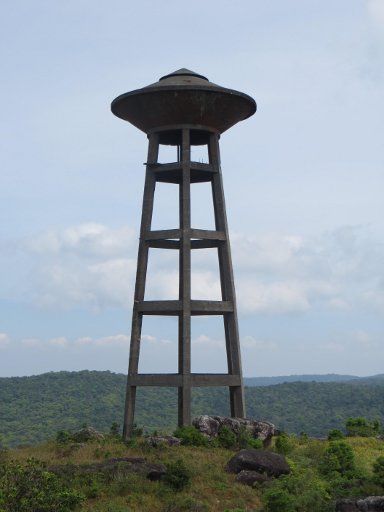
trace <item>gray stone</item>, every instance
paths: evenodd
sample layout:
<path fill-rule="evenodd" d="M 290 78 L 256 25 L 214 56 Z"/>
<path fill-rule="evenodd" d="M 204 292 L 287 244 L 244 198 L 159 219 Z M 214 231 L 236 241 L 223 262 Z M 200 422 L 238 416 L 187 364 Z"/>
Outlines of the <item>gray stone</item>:
<path fill-rule="evenodd" d="M 151 446 L 156 448 L 157 447 L 164 445 L 169 446 L 179 446 L 181 443 L 181 439 L 178 438 L 174 436 L 170 436 L 167 435 L 163 436 L 151 436 L 147 438 L 146 439 L 146 443 Z"/>
<path fill-rule="evenodd" d="M 358 509 L 355 500 L 344 499 L 342 500 L 337 501 L 335 511 L 338 512 L 358 512 Z"/>
<path fill-rule="evenodd" d="M 256 483 L 262 483 L 268 480 L 268 478 L 264 473 L 260 473 L 256 471 L 247 470 L 243 470 L 238 473 L 236 477 L 236 481 L 245 485 L 252 486 Z"/>
<path fill-rule="evenodd" d="M 245 428 L 253 438 L 262 440 L 265 445 L 268 445 L 273 436 L 278 434 L 278 431 L 275 426 L 269 422 L 250 419 L 224 417 L 220 416 L 213 416 L 203 415 L 194 418 L 192 423 L 201 433 L 211 438 L 217 437 L 219 431 L 222 426 L 228 427 L 231 431 L 237 435 Z"/>
<path fill-rule="evenodd" d="M 139 457 L 125 457 L 123 458 L 113 458 L 99 463 L 75 465 L 60 465 L 48 467 L 48 470 L 58 475 L 67 476 L 87 474 L 98 473 L 106 474 L 113 477 L 132 473 L 137 473 L 142 475 L 151 480 L 159 480 L 166 472 L 166 467 L 162 464 L 155 464 L 147 462 L 146 459 Z"/>
<path fill-rule="evenodd" d="M 71 435 L 73 441 L 77 443 L 85 443 L 89 441 L 99 440 L 103 440 L 104 439 L 104 435 L 96 430 L 92 427 L 85 427 Z"/>
<path fill-rule="evenodd" d="M 371 496 L 366 498 L 358 500 L 357 501 L 357 507 L 359 511 L 364 512 L 371 512 L 384 511 L 384 496 Z"/>
<path fill-rule="evenodd" d="M 231 458 L 226 467 L 227 471 L 234 473 L 238 473 L 243 470 L 249 470 L 261 473 L 265 473 L 269 476 L 274 477 L 278 477 L 284 474 L 290 474 L 290 467 L 283 456 L 269 451 L 250 449 L 241 450 Z"/>
<path fill-rule="evenodd" d="M 366 498 L 355 500 L 346 499 L 340 500 L 336 503 L 336 512 L 375 512 L 384 511 L 384 496 L 371 496 Z"/>

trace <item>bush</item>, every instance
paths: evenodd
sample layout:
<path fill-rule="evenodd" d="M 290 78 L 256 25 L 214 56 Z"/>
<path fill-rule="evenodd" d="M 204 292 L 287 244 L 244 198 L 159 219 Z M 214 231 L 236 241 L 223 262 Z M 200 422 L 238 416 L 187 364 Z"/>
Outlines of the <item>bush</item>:
<path fill-rule="evenodd" d="M 277 452 L 281 454 L 286 455 L 290 453 L 293 450 L 294 446 L 293 440 L 286 434 L 282 432 L 277 438 L 275 442 L 275 447 Z"/>
<path fill-rule="evenodd" d="M 218 441 L 219 446 L 229 449 L 234 448 L 237 444 L 237 437 L 231 429 L 225 426 L 221 426 L 219 430 L 217 439 Z"/>
<path fill-rule="evenodd" d="M 329 446 L 325 451 L 319 463 L 319 468 L 322 474 L 326 476 L 331 476 L 335 473 L 344 476 L 350 477 L 354 476 L 355 468 L 356 470 L 354 452 L 350 446 L 345 441 L 331 441 Z"/>
<path fill-rule="evenodd" d="M 163 478 L 164 482 L 171 487 L 174 491 L 181 491 L 190 485 L 191 475 L 189 470 L 186 466 L 183 461 L 179 459 L 176 462 L 167 464 L 167 471 Z"/>
<path fill-rule="evenodd" d="M 120 437 L 120 426 L 117 422 L 113 422 L 110 428 L 110 435 L 114 437 Z"/>
<path fill-rule="evenodd" d="M 263 448 L 263 443 L 260 439 L 256 439 L 252 437 L 249 431 L 243 426 L 242 426 L 239 433 L 237 437 L 237 444 L 238 448 L 243 449 L 248 448 L 259 449 Z"/>
<path fill-rule="evenodd" d="M 300 470 L 294 469 L 290 475 L 279 478 L 269 483 L 269 488 L 264 496 L 264 500 L 267 512 L 283 512 L 287 511 L 304 512 L 329 512 L 335 509 L 327 488 L 327 484 L 322 480 L 314 470 L 307 468 L 301 468 Z"/>
<path fill-rule="evenodd" d="M 57 432 L 56 437 L 56 442 L 59 444 L 64 444 L 68 443 L 72 440 L 72 436 L 70 432 L 63 430 L 61 430 Z"/>
<path fill-rule="evenodd" d="M 338 429 L 333 429 L 329 431 L 328 435 L 328 439 L 329 441 L 333 441 L 343 439 L 345 438 L 345 436 L 342 431 L 341 431 Z"/>
<path fill-rule="evenodd" d="M 272 488 L 266 492 L 264 496 L 264 500 L 265 508 L 266 512 L 295 512 L 296 510 L 294 503 L 294 497 L 289 494 L 286 490 L 282 489 L 276 489 Z"/>
<path fill-rule="evenodd" d="M 0 510 L 3 512 L 68 512 L 74 510 L 85 500 L 83 495 L 66 487 L 58 476 L 46 470 L 43 464 L 30 458 L 25 466 L 18 463 L 12 462 L 6 464 L 0 468 Z"/>
<path fill-rule="evenodd" d="M 141 427 L 139 427 L 135 424 L 133 424 L 131 437 L 133 438 L 142 437 L 143 435 L 143 428 Z"/>
<path fill-rule="evenodd" d="M 383 487 L 384 487 L 384 456 L 379 456 L 373 464 L 373 468 L 374 480 L 377 484 Z"/>
<path fill-rule="evenodd" d="M 261 439 L 257 439 L 251 438 L 248 441 L 248 445 L 250 448 L 257 449 L 262 449 L 263 447 L 263 443 Z"/>
<path fill-rule="evenodd" d="M 349 418 L 346 423 L 347 436 L 354 436 L 369 437 L 378 435 L 380 431 L 380 423 L 377 419 L 371 422 L 365 418 L 361 417 L 355 418 Z"/>
<path fill-rule="evenodd" d="M 179 427 L 174 431 L 174 436 L 180 439 L 183 445 L 192 446 L 207 446 L 209 440 L 198 430 L 192 426 L 185 426 L 183 427 Z"/>

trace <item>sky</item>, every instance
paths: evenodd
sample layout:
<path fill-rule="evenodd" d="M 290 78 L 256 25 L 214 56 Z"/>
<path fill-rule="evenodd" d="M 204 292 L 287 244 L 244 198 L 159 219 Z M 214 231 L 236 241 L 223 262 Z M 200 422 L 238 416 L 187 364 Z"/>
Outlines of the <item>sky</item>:
<path fill-rule="evenodd" d="M 238 302 L 243 374 L 249 376 L 325 373 L 372 374 L 384 372 L 384 200 L 384 0 L 272 0 L 165 2 L 146 0 L 140 2 L 73 0 L 64 2 L 3 0 L 0 9 L 0 376 L 31 375 L 49 371 L 93 369 L 127 372 L 131 313 L 147 142 L 145 134 L 110 114 L 110 102 L 120 94 L 152 83 L 182 66 L 207 76 L 212 82 L 247 93 L 257 100 L 257 114 L 221 136 L 222 164 Z M 175 318 L 144 318 L 140 372 L 177 372 L 177 324 Z M 223 323 L 220 317 L 192 319 L 192 372 L 226 372 Z M 150 256 L 146 299 L 173 299 L 177 293 L 177 253 L 152 249 Z M 219 299 L 218 266 L 214 250 L 202 250 L 192 254 L 192 298 Z M 177 227 L 177 191 L 173 185 L 159 184 L 154 205 L 154 229 Z M 213 214 L 208 184 L 197 184 L 192 191 L 192 225 L 197 228 L 213 228 Z M 166 147 L 161 155 L 165 162 L 170 155 Z"/>

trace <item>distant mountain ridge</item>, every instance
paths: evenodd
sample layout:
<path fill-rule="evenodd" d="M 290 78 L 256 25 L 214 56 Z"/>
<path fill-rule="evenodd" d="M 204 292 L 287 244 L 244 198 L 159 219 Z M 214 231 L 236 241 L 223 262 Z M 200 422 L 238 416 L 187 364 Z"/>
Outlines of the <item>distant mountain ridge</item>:
<path fill-rule="evenodd" d="M 267 377 L 244 377 L 244 384 L 247 386 L 266 386 L 294 382 L 346 382 L 354 380 L 359 380 L 360 382 L 376 380 L 384 380 L 384 374 L 372 375 L 374 376 L 361 377 L 352 375 L 334 374 L 303 374 L 301 375 L 275 376 Z"/>
<path fill-rule="evenodd" d="M 37 443 L 55 435 L 58 430 L 75 430 L 85 423 L 106 432 L 114 421 L 122 424 L 126 376 L 105 371 L 81 371 L 77 372 L 54 372 L 28 377 L 0 378 L 0 439 L 10 446 Z M 384 422 L 384 375 L 338 381 L 316 382 L 312 376 L 291 376 L 293 382 L 275 383 L 271 385 L 245 386 L 247 417 L 269 420 L 285 431 L 295 433 L 305 432 L 311 436 L 324 437 L 331 428 L 343 428 L 347 417 L 363 416 Z M 177 421 L 177 388 L 138 388 L 136 423 L 149 431 L 156 430 L 173 431 Z M 192 395 L 192 415 L 207 414 L 229 415 L 228 389 L 224 388 L 194 388 Z M 300 377 L 307 380 L 298 381 Z"/>

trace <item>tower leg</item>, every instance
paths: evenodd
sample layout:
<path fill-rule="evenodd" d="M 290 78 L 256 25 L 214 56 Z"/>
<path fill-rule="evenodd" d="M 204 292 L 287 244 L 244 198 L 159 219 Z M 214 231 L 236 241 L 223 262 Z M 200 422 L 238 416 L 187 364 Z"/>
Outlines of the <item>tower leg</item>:
<path fill-rule="evenodd" d="M 136 387 L 130 384 L 131 377 L 137 375 L 139 360 L 142 323 L 142 314 L 137 311 L 137 304 L 144 300 L 149 248 L 146 239 L 146 234 L 151 228 L 154 195 L 156 182 L 155 175 L 151 169 L 151 165 L 147 165 L 144 190 L 142 215 L 141 222 L 135 290 L 132 323 L 129 363 L 127 383 L 123 433 L 123 438 L 128 439 L 132 433 L 134 419 L 136 392 Z M 157 163 L 159 146 L 157 133 L 149 137 L 149 142 L 147 164 Z"/>
<path fill-rule="evenodd" d="M 211 135 L 209 143 L 209 154 L 210 162 L 217 171 L 214 175 L 212 181 L 212 190 L 215 218 L 216 230 L 225 232 L 226 241 L 218 246 L 218 254 L 221 286 L 222 300 L 233 302 L 233 313 L 224 313 L 224 322 L 228 369 L 228 373 L 232 375 L 238 375 L 242 385 L 230 387 L 229 393 L 230 401 L 231 416 L 241 418 L 245 417 L 245 409 L 244 390 L 242 378 L 241 359 L 238 325 L 236 301 L 231 254 L 222 178 L 220 162 L 219 142 L 217 135 Z"/>
<path fill-rule="evenodd" d="M 191 218 L 190 191 L 190 134 L 189 129 L 182 129 L 182 136 L 181 154 L 182 174 L 182 178 L 179 187 L 179 218 L 181 232 L 179 258 L 179 299 L 182 303 L 182 312 L 179 317 L 179 355 L 178 370 L 182 377 L 182 386 L 178 390 L 178 422 L 179 426 L 191 425 L 191 387 L 190 383 L 191 363 L 191 242 L 190 238 Z"/>

